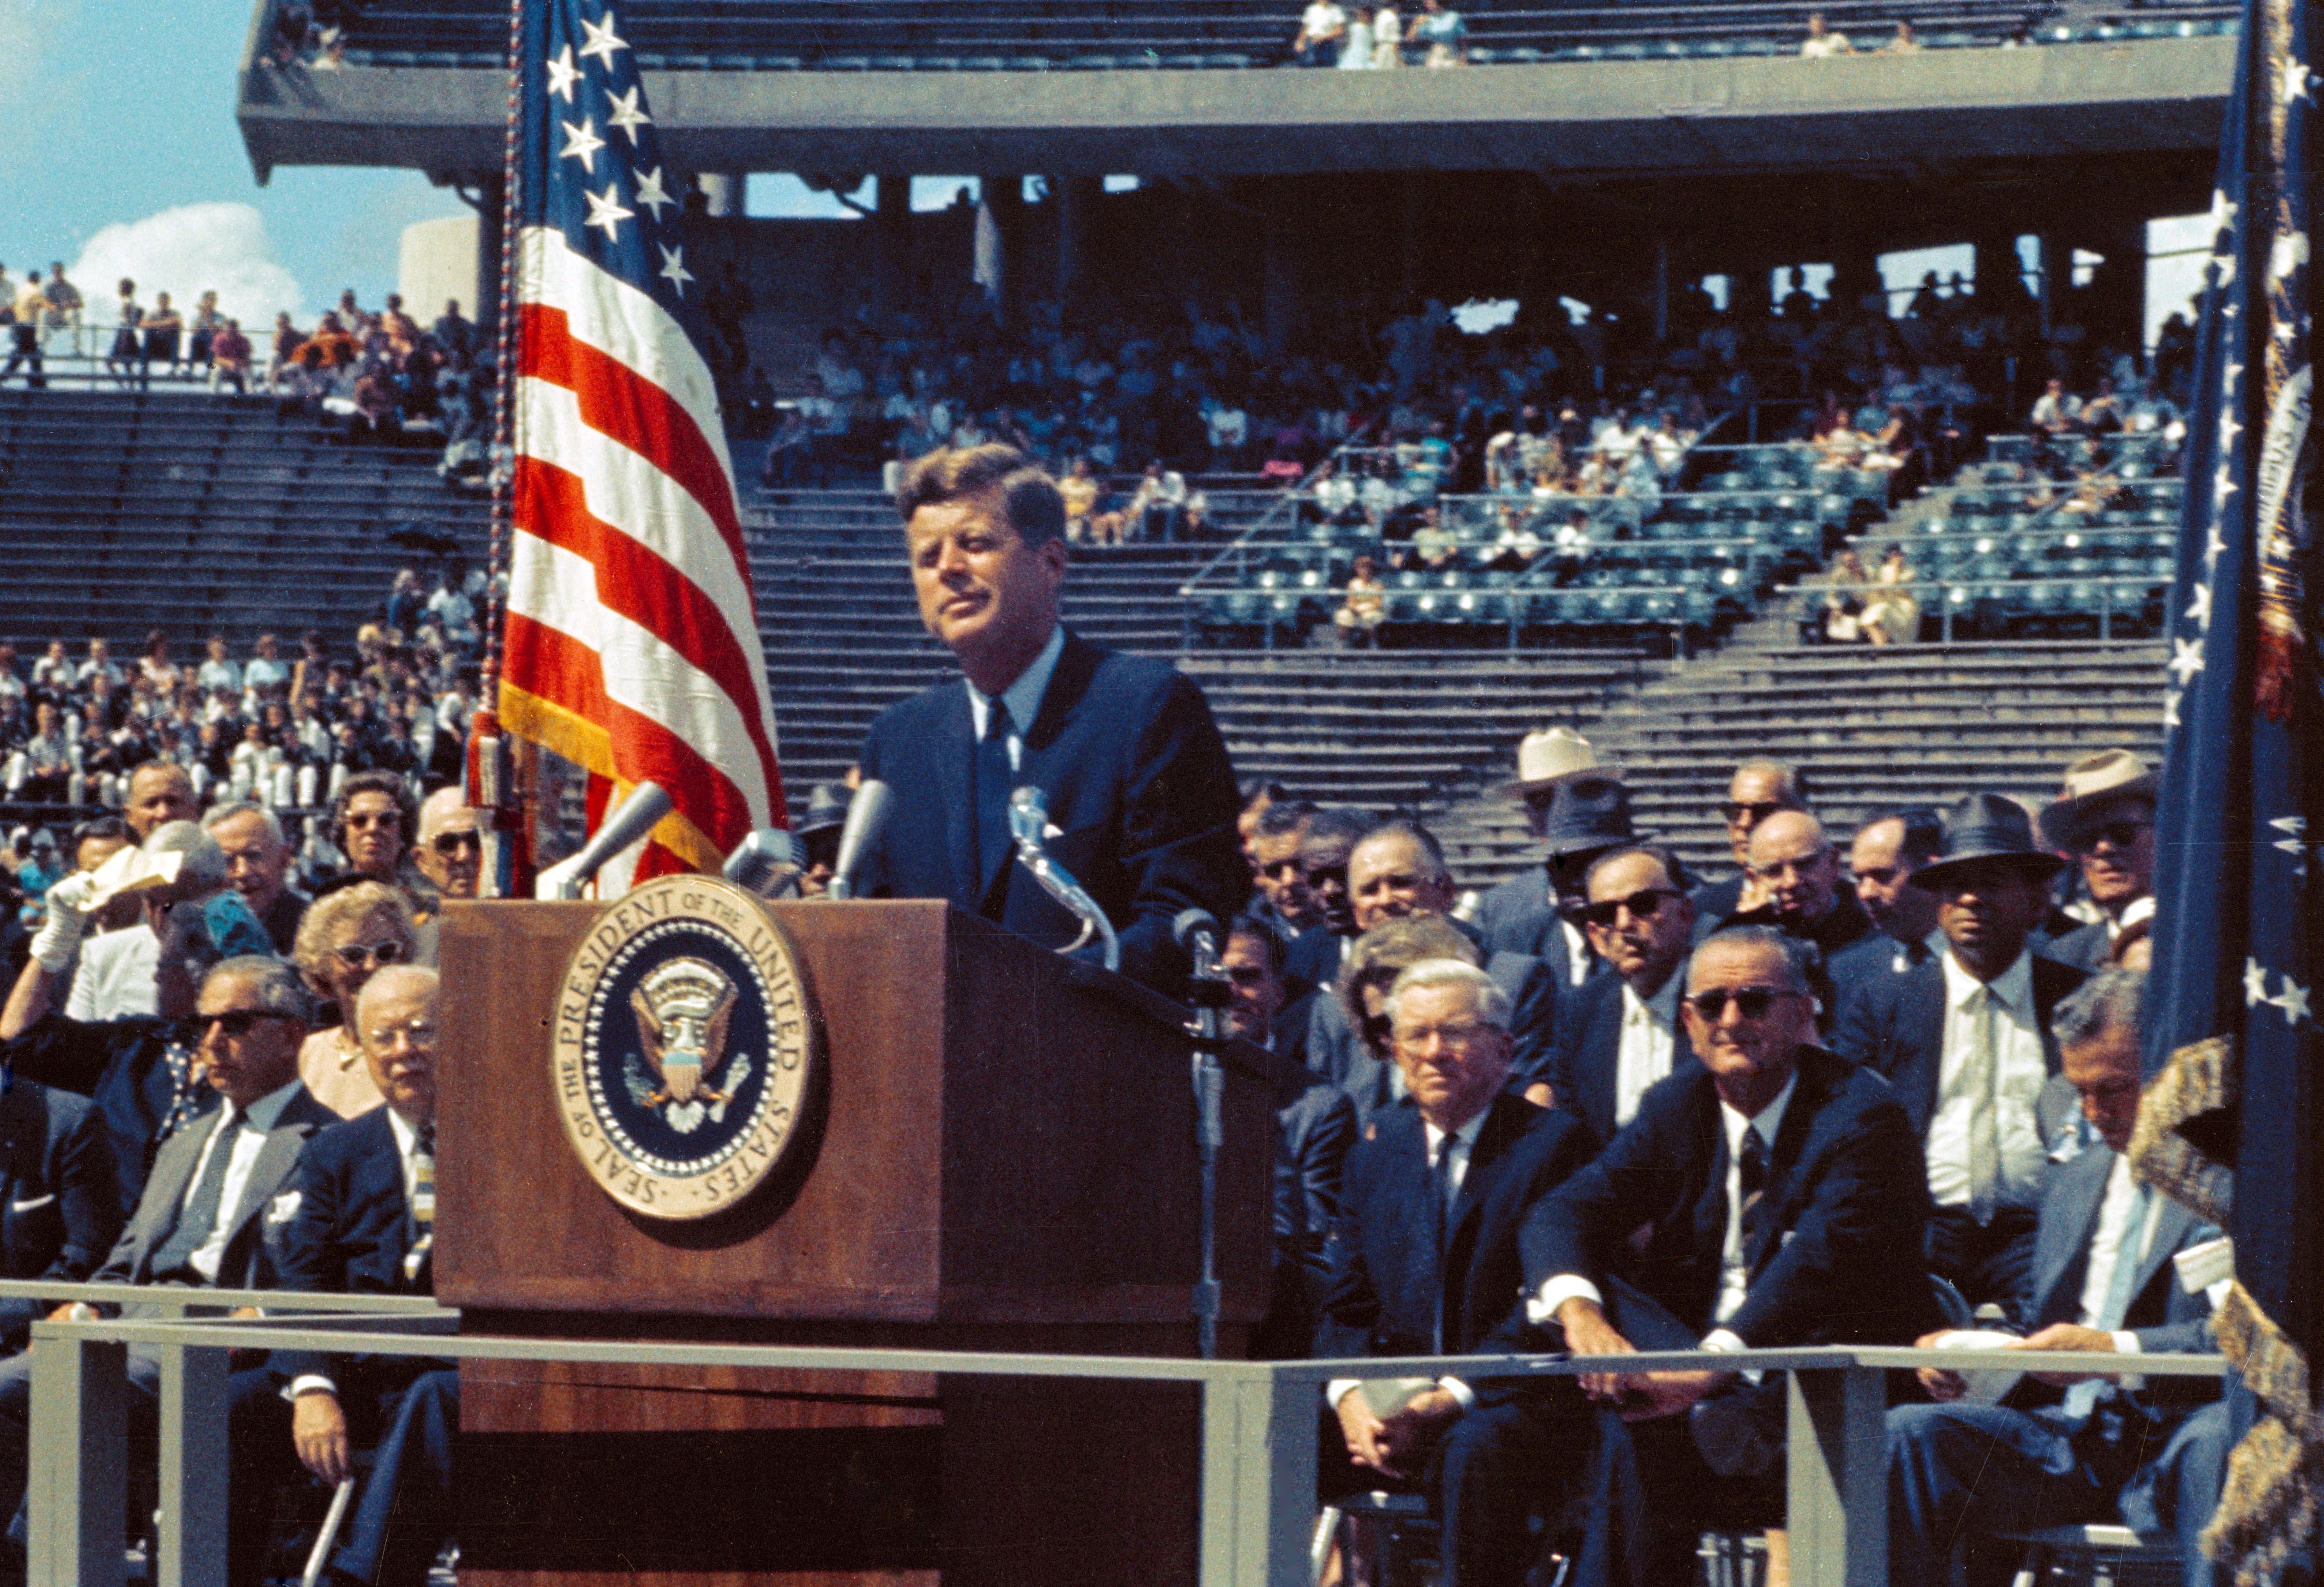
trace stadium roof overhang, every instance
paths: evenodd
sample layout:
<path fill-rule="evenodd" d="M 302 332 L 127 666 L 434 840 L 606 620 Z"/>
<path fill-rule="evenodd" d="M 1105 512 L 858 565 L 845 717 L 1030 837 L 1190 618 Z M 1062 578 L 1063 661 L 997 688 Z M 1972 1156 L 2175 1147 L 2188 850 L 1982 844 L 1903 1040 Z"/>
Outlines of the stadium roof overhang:
<path fill-rule="evenodd" d="M 2201 151 L 2216 147 L 2237 45 L 2231 36 L 2015 49 L 1965 49 L 1808 61 L 1784 58 L 1557 64 L 1370 74 L 1262 70 L 982 73 L 697 70 L 647 73 L 648 94 L 672 161 L 696 170 L 1038 172 L 1055 175 L 1231 175 L 1406 170 L 1523 170 L 1567 178 L 1795 171 L 1923 171 L 1982 161 Z M 279 165 L 400 166 L 470 182 L 500 168 L 507 96 L 503 74 L 484 69 L 349 69 L 335 72 L 245 70 L 238 121 L 262 181 Z"/>

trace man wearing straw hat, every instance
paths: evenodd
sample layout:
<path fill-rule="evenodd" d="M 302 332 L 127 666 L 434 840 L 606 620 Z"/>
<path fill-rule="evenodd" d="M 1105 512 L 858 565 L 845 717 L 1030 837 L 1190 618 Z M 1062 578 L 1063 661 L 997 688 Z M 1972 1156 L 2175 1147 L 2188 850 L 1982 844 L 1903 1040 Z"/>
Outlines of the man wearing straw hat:
<path fill-rule="evenodd" d="M 1517 748 L 1517 775 L 1494 791 L 1523 803 L 1533 837 L 1544 845 L 1544 864 L 1491 888 L 1480 901 L 1474 922 L 1489 952 L 1515 952 L 1539 958 L 1548 966 L 1563 995 L 1606 970 L 1572 914 L 1587 904 L 1584 882 L 1590 864 L 1599 856 L 1634 842 L 1628 794 L 1612 769 L 1602 766 L 1588 740 L 1568 728 L 1557 726 L 1526 735 Z"/>
<path fill-rule="evenodd" d="M 2042 951 L 2049 957 L 2091 973 L 2105 965 L 2116 937 L 2153 913 L 2155 777 L 2140 757 L 2125 748 L 2111 748 L 2076 759 L 2066 766 L 2061 797 L 2042 811 L 2040 827 L 2045 846 L 2072 855 L 2080 865 L 2086 891 L 2102 917 L 2049 943 Z"/>

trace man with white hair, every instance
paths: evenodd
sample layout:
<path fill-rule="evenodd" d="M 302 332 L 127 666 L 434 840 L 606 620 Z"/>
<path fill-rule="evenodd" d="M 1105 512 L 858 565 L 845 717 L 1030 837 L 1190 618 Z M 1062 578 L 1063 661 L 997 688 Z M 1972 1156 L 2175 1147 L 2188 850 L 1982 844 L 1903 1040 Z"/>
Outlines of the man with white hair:
<path fill-rule="evenodd" d="M 94 1022 L 155 1013 L 153 984 L 159 940 L 149 921 L 90 940 L 83 945 L 65 1011 L 69 1018 Z M 123 815 L 142 847 L 165 826 L 189 827 L 198 811 L 186 769 L 172 763 L 149 760 L 130 771 Z M 222 863 L 212 878 L 208 861 L 189 856 L 180 879 L 201 876 L 211 892 L 226 880 Z M 193 838 L 183 832 L 171 839 L 171 846 L 190 847 Z"/>
<path fill-rule="evenodd" d="M 1523 1348 L 1522 1259 L 1517 1238 L 1536 1204 L 1589 1160 L 1596 1144 L 1581 1122 L 1505 1094 L 1512 1054 L 1508 997 L 1489 975 L 1457 959 L 1426 959 L 1405 968 L 1388 992 L 1391 1045 L 1406 1095 L 1379 1113 L 1347 1158 L 1340 1220 L 1329 1242 L 1332 1278 L 1314 1347 L 1323 1356 L 1500 1353 Z M 1526 1514 L 1539 1496 L 1538 1471 L 1563 1431 L 1578 1434 L 1583 1409 L 1569 1382 L 1473 1388 L 1450 1376 L 1416 1394 L 1388 1396 L 1356 1380 L 1333 1381 L 1325 1390 L 1344 1437 L 1348 1466 L 1325 1472 L 1326 1490 L 1423 1483 L 1444 1527 L 1443 1582 L 1450 1587 L 1521 1582 L 1531 1562 Z"/>
<path fill-rule="evenodd" d="M 482 853 L 479 812 L 466 803 L 465 790 L 457 785 L 442 788 L 424 800 L 420 809 L 417 840 L 411 854 L 412 864 L 441 897 L 447 899 L 474 899 L 478 894 Z"/>
<path fill-rule="evenodd" d="M 310 900 L 288 883 L 292 850 L 277 815 L 261 804 L 245 801 L 216 805 L 202 817 L 201 825 L 226 857 L 228 884 L 240 894 L 266 931 L 277 954 L 288 957 L 295 942 L 299 922 Z"/>

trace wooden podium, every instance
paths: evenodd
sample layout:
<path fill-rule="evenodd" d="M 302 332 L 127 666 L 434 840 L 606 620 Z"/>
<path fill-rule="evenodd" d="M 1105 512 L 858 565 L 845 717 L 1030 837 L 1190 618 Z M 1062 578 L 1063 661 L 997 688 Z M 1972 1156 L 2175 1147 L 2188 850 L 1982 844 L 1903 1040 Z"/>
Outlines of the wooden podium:
<path fill-rule="evenodd" d="M 472 1333 L 1127 1354 L 1194 1354 L 1192 1289 L 1200 1271 L 1194 1103 L 1183 1014 L 1153 993 L 930 901 L 762 904 L 795 944 L 823 1035 L 826 1086 L 810 1138 L 742 1206 L 705 1223 L 659 1222 L 625 1210 L 591 1179 L 567 1140 L 550 1083 L 550 1021 L 568 959 L 608 905 L 509 903 L 452 904 L 440 931 L 447 1058 L 439 1085 L 436 1290 Z M 462 1369 L 462 1577 L 475 1583 L 700 1582 L 1001 1584 L 1194 1580 L 1200 1410 L 1191 1387 L 1088 1381 L 472 1362 Z M 1217 1257 L 1227 1353 L 1235 1353 L 1268 1301 L 1275 1089 L 1264 1054 L 1241 1047 L 1228 1053 Z"/>

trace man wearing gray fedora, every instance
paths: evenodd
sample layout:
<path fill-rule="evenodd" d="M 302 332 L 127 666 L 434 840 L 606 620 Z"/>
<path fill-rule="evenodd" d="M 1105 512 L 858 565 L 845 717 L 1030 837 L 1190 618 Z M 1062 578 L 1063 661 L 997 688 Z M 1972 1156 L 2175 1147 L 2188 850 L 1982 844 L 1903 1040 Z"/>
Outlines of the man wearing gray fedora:
<path fill-rule="evenodd" d="M 1562 726 L 1526 735 L 1519 745 L 1517 775 L 1495 790 L 1523 803 L 1532 834 L 1544 847 L 1544 865 L 1497 885 L 1480 899 L 1474 920 L 1489 951 L 1526 954 L 1547 964 L 1563 996 L 1608 969 L 1581 929 L 1578 912 L 1588 904 L 1584 883 L 1590 864 L 1601 855 L 1634 843 L 1628 795 L 1615 772 L 1600 764 L 1589 740 Z"/>
<path fill-rule="evenodd" d="M 2150 917 L 2153 910 L 2155 777 L 2138 756 L 2117 748 L 2080 757 L 2066 766 L 2061 797 L 2043 810 L 2039 828 L 2047 847 L 2071 854 L 2080 865 L 2084 888 L 2101 917 L 2050 942 L 2042 951 L 2048 957 L 2092 973 L 2107 963 L 2116 940 L 2127 929 Z"/>
<path fill-rule="evenodd" d="M 1843 1000 L 1831 1044 L 1835 1050 L 1888 1077 L 1923 1141 L 1933 1212 L 1930 1225 L 1930 1269 L 1950 1280 L 1973 1305 L 1992 1299 L 2007 1305 L 2019 1294 L 2033 1252 L 2040 1193 L 2052 1155 L 2070 1155 L 2080 1137 L 2052 1081 L 2061 1067 L 2052 1020 L 2059 1002 L 2085 978 L 2082 971 L 2031 952 L 2032 933 L 2048 911 L 2048 885 L 2062 863 L 2035 844 L 2031 819 L 2020 804 L 1997 794 L 1962 798 L 1945 813 L 1940 857 L 1914 874 L 1911 883 L 1933 894 L 1947 950 L 1904 973 L 1860 981 Z"/>

